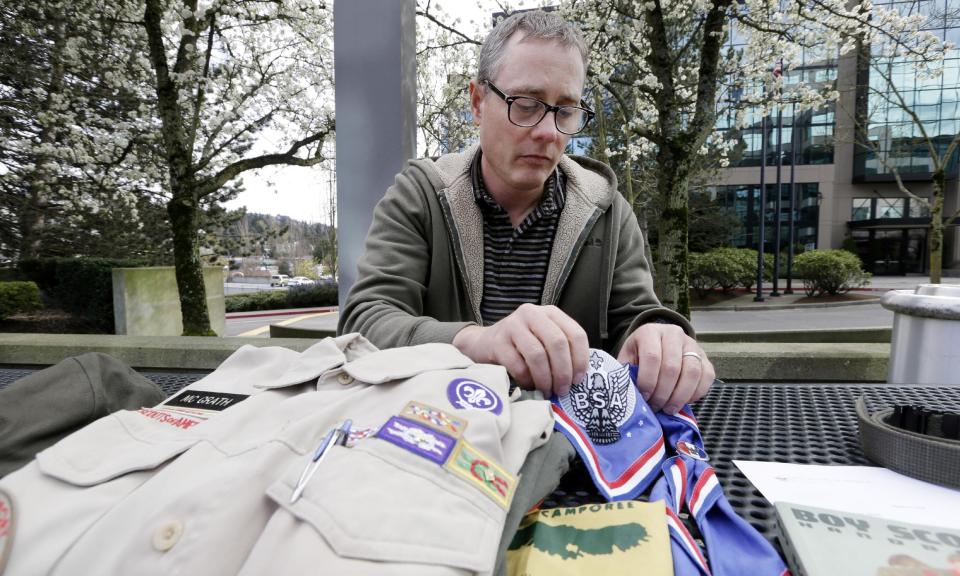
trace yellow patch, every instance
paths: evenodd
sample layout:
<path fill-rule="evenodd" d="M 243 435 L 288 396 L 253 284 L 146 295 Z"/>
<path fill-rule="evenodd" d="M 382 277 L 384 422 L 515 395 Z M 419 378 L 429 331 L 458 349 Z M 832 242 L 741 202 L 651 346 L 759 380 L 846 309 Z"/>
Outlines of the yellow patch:
<path fill-rule="evenodd" d="M 624 501 L 565 508 L 539 510 L 526 514 L 507 550 L 507 573 L 515 576 L 616 575 L 670 576 L 674 572 L 664 502 L 651 502 Z"/>
<path fill-rule="evenodd" d="M 452 454 L 443 467 L 472 484 L 503 508 L 508 510 L 516 487 L 516 478 L 501 467 L 492 459 L 481 452 L 465 440 L 461 439 L 457 443 Z"/>

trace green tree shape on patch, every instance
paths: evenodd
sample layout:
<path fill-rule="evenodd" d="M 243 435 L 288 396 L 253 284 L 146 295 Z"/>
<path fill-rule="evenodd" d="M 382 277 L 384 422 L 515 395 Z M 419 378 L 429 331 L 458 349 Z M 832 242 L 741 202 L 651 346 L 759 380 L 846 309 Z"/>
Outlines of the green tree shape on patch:
<path fill-rule="evenodd" d="M 615 547 L 625 551 L 648 540 L 648 533 L 644 526 L 636 522 L 593 529 L 582 529 L 567 525 L 553 526 L 535 522 L 518 530 L 510 544 L 509 550 L 518 550 L 525 546 L 531 546 L 545 553 L 558 556 L 562 559 L 575 559 L 587 555 L 610 555 Z"/>

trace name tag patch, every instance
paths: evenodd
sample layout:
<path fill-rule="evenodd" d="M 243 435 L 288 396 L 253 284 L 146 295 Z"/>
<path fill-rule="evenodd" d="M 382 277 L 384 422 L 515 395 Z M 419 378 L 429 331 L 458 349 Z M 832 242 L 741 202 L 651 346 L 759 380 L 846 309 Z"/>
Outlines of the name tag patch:
<path fill-rule="evenodd" d="M 417 422 L 454 437 L 459 438 L 467 425 L 467 420 L 451 416 L 440 410 L 431 406 L 414 401 L 410 401 L 403 409 L 400 416 Z"/>
<path fill-rule="evenodd" d="M 417 455 L 441 465 L 446 462 L 456 444 L 456 440 L 453 438 L 417 422 L 396 416 L 392 416 L 376 433 L 376 437 L 391 443 Z"/>
<path fill-rule="evenodd" d="M 220 412 L 248 398 L 248 395 L 228 393 L 189 390 L 185 390 L 163 403 L 163 405 L 168 407 L 207 412 Z"/>
<path fill-rule="evenodd" d="M 500 397 L 491 389 L 482 383 L 466 378 L 457 378 L 450 382 L 447 389 L 447 397 L 452 406 L 461 409 L 472 409 L 491 412 L 496 415 L 500 415 L 503 409 L 503 403 Z"/>
<path fill-rule="evenodd" d="M 503 508 L 508 510 L 516 485 L 516 479 L 499 465 L 465 440 L 461 439 L 457 444 L 453 454 L 444 467 L 476 487 Z"/>
<path fill-rule="evenodd" d="M 236 404 L 246 399 L 250 395 L 194 390 L 184 390 L 152 409 L 139 409 L 140 414 L 162 423 L 185 429 L 200 423 Z"/>

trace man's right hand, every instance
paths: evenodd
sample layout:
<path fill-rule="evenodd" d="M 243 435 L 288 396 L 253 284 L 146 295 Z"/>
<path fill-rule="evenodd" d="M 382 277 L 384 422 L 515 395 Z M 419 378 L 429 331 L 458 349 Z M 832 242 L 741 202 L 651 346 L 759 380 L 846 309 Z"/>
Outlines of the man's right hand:
<path fill-rule="evenodd" d="M 508 316 L 491 326 L 468 326 L 456 334 L 452 344 L 475 362 L 501 364 L 522 388 L 540 390 L 547 399 L 554 394 L 566 394 L 572 383 L 581 381 L 586 372 L 589 352 L 588 339 L 585 332 L 576 322 L 557 307 L 523 304 Z"/>

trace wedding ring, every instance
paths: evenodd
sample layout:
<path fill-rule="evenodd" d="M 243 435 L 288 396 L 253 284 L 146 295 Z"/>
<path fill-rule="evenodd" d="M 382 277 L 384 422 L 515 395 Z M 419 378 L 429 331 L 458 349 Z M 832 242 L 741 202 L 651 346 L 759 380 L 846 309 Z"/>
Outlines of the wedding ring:
<path fill-rule="evenodd" d="M 693 357 L 697 359 L 701 364 L 702 365 L 703 360 L 699 353 L 690 351 L 682 353 L 682 358 L 685 357 Z"/>

